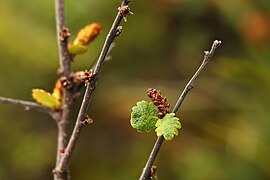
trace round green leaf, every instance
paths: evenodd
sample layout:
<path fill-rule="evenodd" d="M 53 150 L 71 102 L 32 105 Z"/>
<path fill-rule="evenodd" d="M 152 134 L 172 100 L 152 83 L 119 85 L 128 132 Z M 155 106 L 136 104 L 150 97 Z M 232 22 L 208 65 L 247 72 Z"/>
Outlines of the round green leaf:
<path fill-rule="evenodd" d="M 140 132 L 149 132 L 154 128 L 158 118 L 158 111 L 155 105 L 151 102 L 149 103 L 143 100 L 144 101 L 137 102 L 137 105 L 132 108 L 131 118 L 130 122 L 132 127 L 136 129 Z"/>

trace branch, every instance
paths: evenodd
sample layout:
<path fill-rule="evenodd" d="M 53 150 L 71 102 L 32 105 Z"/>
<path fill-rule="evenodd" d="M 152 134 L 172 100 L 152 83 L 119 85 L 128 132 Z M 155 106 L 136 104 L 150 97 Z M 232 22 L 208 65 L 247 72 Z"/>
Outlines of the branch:
<path fill-rule="evenodd" d="M 177 102 L 174 107 L 173 111 L 172 112 L 176 114 L 177 113 L 185 98 L 188 93 L 192 88 L 193 90 L 193 85 L 195 81 L 201 72 L 205 67 L 212 57 L 216 49 L 220 46 L 221 42 L 222 41 L 215 40 L 213 43 L 210 51 L 205 51 L 204 54 L 205 52 L 204 58 L 202 63 L 190 80 L 185 87 Z M 150 174 L 151 168 L 154 162 L 161 147 L 165 137 L 161 136 L 159 137 L 158 137 L 150 155 L 145 167 L 140 177 L 140 180 L 148 180 Z"/>
<path fill-rule="evenodd" d="M 70 35 L 68 30 L 65 26 L 65 17 L 64 0 L 55 0 L 56 25 L 57 34 L 57 38 L 59 54 L 60 75 L 65 79 L 68 81 L 71 73 L 71 57 L 68 51 L 68 39 L 69 35 Z M 69 123 L 70 111 L 70 107 L 72 103 L 72 95 L 70 91 L 67 87 L 63 87 L 63 98 L 62 113 L 60 117 L 55 117 L 59 119 L 55 119 L 57 123 L 58 127 L 58 136 L 57 149 L 56 168 L 60 160 L 60 156 L 62 151 L 63 151 L 66 146 L 68 141 Z M 60 178 L 67 179 L 68 175 L 68 172 L 60 174 L 55 174 L 55 179 Z M 63 176 L 61 177 L 57 177 L 58 175 Z"/>
<path fill-rule="evenodd" d="M 52 117 L 54 113 L 50 108 L 48 108 L 46 107 L 33 102 L 26 101 L 15 99 L 10 98 L 0 97 L 0 103 L 3 104 L 12 104 L 21 106 L 25 108 L 25 110 L 35 110 L 47 113 L 51 115 Z"/>
<path fill-rule="evenodd" d="M 64 4 L 64 0 L 55 0 L 55 4 L 56 22 L 57 38 L 59 53 L 59 58 L 60 72 L 67 78 L 68 78 L 70 74 L 71 58 L 70 54 L 68 52 L 68 38 L 70 34 L 69 34 L 68 30 L 65 26 L 65 15 Z"/>
<path fill-rule="evenodd" d="M 61 173 L 65 171 L 68 166 L 69 162 L 78 140 L 80 133 L 81 132 L 83 128 L 85 123 L 83 121 L 85 120 L 87 111 L 92 98 L 92 95 L 96 87 L 97 81 L 99 77 L 101 69 L 111 45 L 117 35 L 118 30 L 119 28 L 118 27 L 120 23 L 123 18 L 123 14 L 119 11 L 106 38 L 101 52 L 96 65 L 93 73 L 94 75 L 93 79 L 87 85 L 84 96 L 76 122 L 75 126 L 67 146 L 64 153 L 63 153 L 55 173 Z M 127 6 L 129 4 L 130 0 L 124 0 L 121 5 L 121 7 Z"/>

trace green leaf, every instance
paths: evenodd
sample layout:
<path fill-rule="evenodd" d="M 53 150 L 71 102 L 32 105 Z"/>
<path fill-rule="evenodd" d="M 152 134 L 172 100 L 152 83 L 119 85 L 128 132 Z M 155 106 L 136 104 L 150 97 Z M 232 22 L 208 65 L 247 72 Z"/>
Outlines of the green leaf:
<path fill-rule="evenodd" d="M 149 103 L 143 100 L 144 101 L 137 102 L 137 105 L 132 108 L 131 118 L 130 122 L 132 127 L 136 129 L 140 132 L 150 132 L 154 127 L 155 129 L 155 125 L 158 119 L 158 111 L 155 105 L 151 102 Z"/>
<path fill-rule="evenodd" d="M 32 89 L 32 97 L 39 103 L 50 108 L 59 108 L 61 104 L 61 102 L 52 95 L 52 94 L 41 89 Z"/>
<path fill-rule="evenodd" d="M 86 53 L 88 49 L 86 48 L 88 47 L 79 44 L 77 45 L 70 45 L 68 49 L 69 53 L 73 55 L 77 55 Z"/>
<path fill-rule="evenodd" d="M 178 129 L 182 128 L 181 127 L 181 124 L 179 120 L 179 118 L 175 117 L 175 114 L 173 113 L 167 113 L 163 118 L 158 120 L 155 126 L 157 127 L 155 131 L 156 131 L 157 136 L 164 136 L 165 140 L 171 140 L 175 137 L 174 136 L 178 135 Z"/>

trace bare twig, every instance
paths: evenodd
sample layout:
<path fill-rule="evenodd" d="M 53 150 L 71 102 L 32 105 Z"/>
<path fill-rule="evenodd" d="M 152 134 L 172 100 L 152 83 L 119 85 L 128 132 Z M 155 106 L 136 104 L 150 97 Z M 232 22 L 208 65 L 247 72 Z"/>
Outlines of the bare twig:
<path fill-rule="evenodd" d="M 68 78 L 69 74 L 70 76 L 71 57 L 69 53 L 68 52 L 68 40 L 69 34 L 68 30 L 65 26 L 65 15 L 64 4 L 64 0 L 55 0 L 55 5 L 56 21 L 57 39 L 59 52 L 59 56 L 60 72 L 63 73 L 64 76 Z"/>
<path fill-rule="evenodd" d="M 52 117 L 54 113 L 54 111 L 53 110 L 47 107 L 40 105 L 36 103 L 22 100 L 15 99 L 3 97 L 0 97 L 0 103 L 3 104 L 12 104 L 21 106 L 25 108 L 25 110 L 35 110 L 47 113 L 51 115 Z"/>
<path fill-rule="evenodd" d="M 196 79 L 209 61 L 212 57 L 216 49 L 220 46 L 221 42 L 222 41 L 215 40 L 213 43 L 210 51 L 204 51 L 205 55 L 202 63 L 190 80 L 185 87 L 176 104 L 172 112 L 175 113 L 177 113 L 186 96 L 191 89 L 193 89 L 193 85 Z M 140 177 L 140 180 L 148 180 L 149 178 L 151 168 L 154 162 L 161 147 L 165 137 L 161 136 L 159 137 L 158 137 L 150 155 L 145 167 Z"/>
<path fill-rule="evenodd" d="M 80 133 L 84 126 L 83 127 L 83 122 L 86 117 L 86 114 L 90 103 L 92 98 L 92 95 L 96 87 L 96 85 L 101 69 L 106 57 L 110 47 L 116 36 L 117 28 L 123 18 L 123 13 L 122 15 L 119 11 L 107 36 L 103 47 L 101 52 L 94 70 L 94 76 L 90 83 L 87 85 L 84 96 L 76 122 L 74 129 L 67 146 L 64 152 L 61 157 L 60 161 L 56 170 L 56 173 L 60 173 L 65 172 L 68 166 L 72 153 L 73 153 L 79 137 Z M 124 0 L 121 5 L 121 7 L 126 6 L 129 4 L 130 0 Z"/>
<path fill-rule="evenodd" d="M 68 40 L 69 34 L 68 30 L 65 26 L 65 17 L 64 0 L 55 0 L 56 25 L 57 34 L 57 38 L 59 53 L 59 55 L 60 75 L 69 81 L 69 79 L 71 72 L 71 57 L 68 51 Z M 70 107 L 72 103 L 72 96 L 70 90 L 64 86 L 63 91 L 63 98 L 62 113 L 59 119 L 57 119 L 58 131 L 57 155 L 56 162 L 56 168 L 60 160 L 60 157 L 61 153 L 65 148 L 67 144 L 68 140 L 69 122 L 70 111 Z M 68 177 L 68 173 L 66 169 L 65 171 L 67 172 L 60 174 L 55 173 L 54 178 L 57 179 L 67 179 Z M 62 176 L 64 177 L 59 177 Z"/>
<path fill-rule="evenodd" d="M 186 96 L 191 89 L 193 89 L 193 85 L 196 79 L 207 64 L 209 62 L 213 55 L 216 49 L 220 46 L 221 42 L 222 41 L 215 40 L 213 43 L 210 51 L 204 51 L 205 55 L 202 63 L 198 69 L 190 80 L 185 87 L 176 104 L 173 110 L 173 113 L 177 113 L 177 112 L 179 109 Z"/>

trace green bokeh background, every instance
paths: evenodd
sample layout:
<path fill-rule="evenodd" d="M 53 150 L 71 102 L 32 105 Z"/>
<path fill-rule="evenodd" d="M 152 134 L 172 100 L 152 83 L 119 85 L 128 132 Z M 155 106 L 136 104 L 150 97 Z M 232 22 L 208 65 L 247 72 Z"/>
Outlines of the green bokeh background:
<path fill-rule="evenodd" d="M 145 90 L 149 87 L 159 88 L 173 106 L 187 82 L 199 65 L 203 57 L 203 50 L 208 50 L 213 40 L 220 39 L 223 43 L 214 56 L 211 62 L 196 81 L 195 88 L 189 93 L 178 114 L 182 124 L 182 129 L 173 141 L 165 142 L 155 163 L 158 167 L 158 179 L 175 179 L 192 180 L 196 179 L 245 180 L 270 179 L 270 173 L 270 120 L 270 82 L 270 0 L 155 0 L 134 0 L 130 6 L 134 13 L 123 26 L 123 33 L 116 41 L 116 46 L 112 53 L 112 60 L 104 66 L 88 115 L 94 119 L 94 124 L 84 129 L 70 165 L 72 179 L 97 179 L 115 180 L 138 179 L 156 139 L 155 133 L 139 133 L 132 129 L 129 123 L 131 107 L 140 99 L 148 100 Z M 53 1 L 18 0 L 0 1 L 0 96 L 22 99 L 32 101 L 30 89 L 41 88 L 51 92 L 57 78 L 58 58 Z M 55 123 L 48 115 L 32 111 L 24 111 L 21 107 L 0 104 L 0 179 L 52 179 L 51 171 L 55 164 L 57 131 Z M 75 1 L 68 0 L 66 4 L 67 25 L 74 38 L 79 29 L 92 22 L 102 23 L 103 30 L 101 34 L 90 46 L 87 54 L 77 57 L 73 65 L 74 71 L 87 69 L 92 61 L 97 58 L 107 33 L 117 11 L 120 1 L 79 0 Z M 79 100 L 74 107 L 71 121 L 73 126 L 79 106 Z"/>

